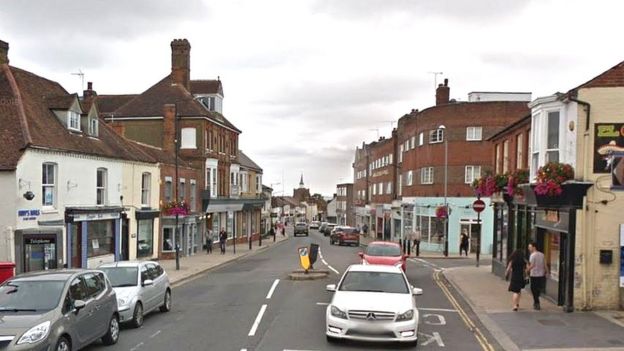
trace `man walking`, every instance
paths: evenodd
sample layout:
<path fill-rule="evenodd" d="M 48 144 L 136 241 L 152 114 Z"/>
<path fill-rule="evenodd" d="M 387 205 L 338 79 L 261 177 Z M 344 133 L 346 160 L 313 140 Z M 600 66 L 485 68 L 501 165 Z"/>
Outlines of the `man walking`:
<path fill-rule="evenodd" d="M 528 270 L 529 271 L 531 291 L 534 299 L 534 310 L 540 310 L 540 305 L 539 296 L 545 285 L 545 278 L 548 273 L 548 268 L 545 263 L 544 254 L 537 250 L 535 242 L 531 241 L 528 245 L 528 249 L 530 253 L 529 264 Z"/>
<path fill-rule="evenodd" d="M 212 231 L 210 230 L 209 229 L 206 235 L 206 244 L 207 254 L 211 254 L 212 252 L 212 246 L 213 244 Z"/>
<path fill-rule="evenodd" d="M 219 234 L 219 240 L 221 252 L 221 254 L 225 254 L 226 252 L 226 248 L 227 234 L 223 227 L 222 228 Z"/>
<path fill-rule="evenodd" d="M 413 246 L 413 252 L 414 250 L 416 256 L 418 257 L 419 256 L 420 248 L 421 237 L 421 233 L 419 229 L 417 229 L 412 232 Z"/>

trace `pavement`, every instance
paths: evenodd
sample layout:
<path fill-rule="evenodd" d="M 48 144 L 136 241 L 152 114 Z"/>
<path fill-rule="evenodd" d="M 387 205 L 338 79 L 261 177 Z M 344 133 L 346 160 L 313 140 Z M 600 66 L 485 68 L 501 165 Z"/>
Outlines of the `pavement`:
<path fill-rule="evenodd" d="M 491 273 L 491 265 L 481 267 L 471 266 L 451 267 L 442 269 L 443 274 L 462 296 L 503 350 L 515 351 L 520 350 L 608 350 L 612 351 L 624 350 L 624 323 L 618 321 L 624 317 L 620 311 L 587 312 L 577 311 L 571 313 L 563 312 L 562 308 L 545 298 L 541 299 L 541 311 L 535 311 L 532 307 L 532 296 L 528 288 L 522 294 L 519 312 L 512 311 L 511 294 L 507 291 L 508 282 Z"/>
<path fill-rule="evenodd" d="M 445 257 L 442 251 L 429 251 L 421 250 L 417 257 L 416 253 L 410 250 L 410 257 L 414 258 L 427 259 L 458 259 L 469 260 L 471 255 L 465 256 L 455 253 L 450 253 Z M 375 241 L 379 241 L 380 239 L 375 238 L 368 236 L 360 236 L 360 246 L 365 247 L 371 242 Z M 491 255 L 482 255 L 481 257 L 485 259 L 491 258 Z M 470 254 L 474 257 L 474 252 Z"/>

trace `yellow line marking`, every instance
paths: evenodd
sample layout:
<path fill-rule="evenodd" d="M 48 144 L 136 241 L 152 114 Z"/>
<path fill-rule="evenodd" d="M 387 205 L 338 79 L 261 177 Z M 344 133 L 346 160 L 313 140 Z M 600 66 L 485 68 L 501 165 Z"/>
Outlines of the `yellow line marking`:
<path fill-rule="evenodd" d="M 440 288 L 447 298 L 455 308 L 460 316 L 468 328 L 475 336 L 475 337 L 481 346 L 485 351 L 495 351 L 494 347 L 487 341 L 487 339 L 476 325 L 472 321 L 454 297 L 450 291 L 442 282 L 439 277 L 440 271 L 436 271 L 433 275 L 434 280 Z"/>

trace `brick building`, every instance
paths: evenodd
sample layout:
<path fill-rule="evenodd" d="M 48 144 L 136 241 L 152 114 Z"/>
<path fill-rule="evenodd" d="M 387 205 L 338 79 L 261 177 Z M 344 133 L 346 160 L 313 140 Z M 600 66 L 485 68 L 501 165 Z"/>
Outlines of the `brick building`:
<path fill-rule="evenodd" d="M 337 224 L 342 225 L 355 226 L 355 211 L 353 205 L 353 183 L 343 183 L 337 185 L 336 210 L 336 216 Z"/>

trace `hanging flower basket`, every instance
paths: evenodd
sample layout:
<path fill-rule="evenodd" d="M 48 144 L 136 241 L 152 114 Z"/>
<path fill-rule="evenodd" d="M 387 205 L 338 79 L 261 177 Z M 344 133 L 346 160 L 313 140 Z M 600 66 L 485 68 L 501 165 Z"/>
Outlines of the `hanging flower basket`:
<path fill-rule="evenodd" d="M 183 201 L 175 201 L 175 200 L 165 204 L 162 209 L 166 214 L 166 215 L 173 216 L 177 215 L 180 216 L 185 216 L 189 214 L 190 212 L 190 208 L 187 202 Z"/>
<path fill-rule="evenodd" d="M 534 190 L 537 195 L 543 196 L 556 197 L 561 195 L 563 191 L 562 184 L 567 181 L 574 179 L 574 171 L 572 166 L 568 164 L 550 162 L 538 169 L 536 179 L 536 185 Z"/>
<path fill-rule="evenodd" d="M 512 172 L 508 175 L 507 184 L 505 189 L 507 194 L 511 196 L 518 195 L 523 195 L 523 190 L 518 185 L 528 183 L 529 177 L 529 171 L 525 169 L 521 170 L 516 170 Z"/>
<path fill-rule="evenodd" d="M 508 180 L 508 176 L 504 174 L 495 175 L 490 172 L 488 172 L 471 184 L 477 196 L 491 197 L 494 193 L 500 192 L 507 186 Z"/>
<path fill-rule="evenodd" d="M 448 207 L 446 206 L 438 206 L 435 211 L 435 214 L 437 218 L 443 219 L 448 218 L 449 214 Z"/>

